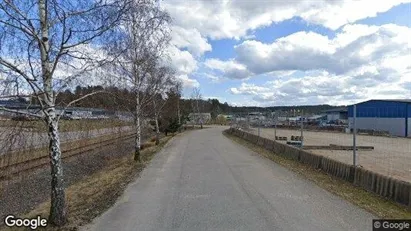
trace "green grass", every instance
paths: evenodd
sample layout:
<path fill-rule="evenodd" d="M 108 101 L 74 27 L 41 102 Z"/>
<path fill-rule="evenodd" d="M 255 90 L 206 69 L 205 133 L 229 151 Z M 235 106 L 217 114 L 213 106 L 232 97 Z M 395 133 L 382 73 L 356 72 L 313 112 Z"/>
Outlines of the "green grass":
<path fill-rule="evenodd" d="M 316 169 L 302 163 L 295 161 L 276 155 L 265 149 L 243 139 L 224 132 L 224 135 L 235 142 L 242 145 L 259 154 L 294 172 L 298 173 L 300 176 L 311 181 L 330 192 L 366 210 L 380 218 L 391 219 L 411 219 L 411 211 L 406 207 L 367 191 L 350 183 L 327 174 L 319 169 Z"/>

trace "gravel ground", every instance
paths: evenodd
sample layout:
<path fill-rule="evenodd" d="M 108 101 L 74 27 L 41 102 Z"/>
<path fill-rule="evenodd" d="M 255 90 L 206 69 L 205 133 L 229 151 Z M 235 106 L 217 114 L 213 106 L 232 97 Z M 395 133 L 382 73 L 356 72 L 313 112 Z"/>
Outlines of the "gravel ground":
<path fill-rule="evenodd" d="M 48 200 L 50 195 L 50 183 L 49 168 L 45 167 L 36 171 L 16 182 L 10 183 L 6 186 L 0 189 L 0 219 L 0 227 L 3 223 L 3 218 L 9 214 L 25 214 L 40 204 Z M 64 171 L 64 176 L 66 187 L 73 184 L 87 176 L 97 172 L 105 167 L 110 159 L 119 158 L 132 153 L 133 149 L 133 141 L 128 141 L 118 145 L 109 146 L 100 152 L 90 155 L 81 155 L 71 159 L 63 161 Z M 143 140 L 149 140 L 146 136 Z"/>
<path fill-rule="evenodd" d="M 367 169 L 392 177 L 402 180 L 411 182 L 411 139 L 407 138 L 361 135 L 357 135 L 357 145 L 362 146 L 374 146 L 374 150 L 370 151 L 357 151 L 358 164 Z M 322 132 L 304 131 L 304 145 L 324 145 L 328 146 L 329 144 L 348 145 L 353 145 L 353 139 L 352 134 L 339 133 L 333 132 Z M 348 164 L 353 164 L 353 151 L 321 150 L 309 150 L 310 152 L 329 157 Z M 291 135 L 300 136 L 300 130 L 295 130 L 277 129 L 277 136 L 286 136 L 290 140 Z M 274 137 L 274 129 L 270 128 L 261 129 L 262 136 L 271 139 Z M 257 135 L 257 129 L 253 129 L 252 132 Z"/>

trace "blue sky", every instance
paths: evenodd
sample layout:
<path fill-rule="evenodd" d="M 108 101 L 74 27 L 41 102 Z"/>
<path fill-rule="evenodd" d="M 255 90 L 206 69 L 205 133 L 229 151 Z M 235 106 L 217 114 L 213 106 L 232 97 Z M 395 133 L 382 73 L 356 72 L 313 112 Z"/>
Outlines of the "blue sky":
<path fill-rule="evenodd" d="M 215 0 L 212 5 L 209 1 L 190 1 L 190 5 L 180 0 L 168 0 L 164 5 L 174 19 L 173 45 L 175 54 L 172 61 L 178 71 L 179 78 L 184 82 L 184 96 L 189 98 L 193 87 L 199 87 L 204 97 L 212 97 L 233 105 L 253 105 L 264 106 L 326 103 L 336 105 L 347 104 L 373 98 L 411 98 L 411 89 L 407 89 L 411 81 L 411 2 L 402 0 L 385 2 L 366 1 L 337 1 L 333 3 L 318 1 L 231 1 Z M 182 14 L 185 8 L 189 13 Z"/>

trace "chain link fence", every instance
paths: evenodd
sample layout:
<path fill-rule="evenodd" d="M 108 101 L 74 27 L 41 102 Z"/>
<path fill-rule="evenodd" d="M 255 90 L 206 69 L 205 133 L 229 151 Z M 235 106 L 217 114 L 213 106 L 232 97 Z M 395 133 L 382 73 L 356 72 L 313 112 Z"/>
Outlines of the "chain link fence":
<path fill-rule="evenodd" d="M 380 115 L 377 109 L 370 108 L 368 109 L 377 112 L 374 117 L 363 116 L 365 115 L 358 112 L 356 118 L 350 118 L 336 119 L 332 121 L 328 120 L 326 115 L 321 115 L 305 114 L 304 112 L 288 113 L 275 112 L 255 113 L 245 113 L 238 115 L 232 120 L 231 127 L 235 127 L 256 135 L 305 149 L 310 152 L 331 158 L 348 164 L 352 164 L 387 176 L 406 181 L 411 182 L 411 139 L 405 137 L 407 126 L 406 118 L 389 118 L 382 111 Z M 397 131 L 404 131 L 403 135 Z"/>
<path fill-rule="evenodd" d="M 0 183 L 8 179 L 21 171 L 29 169 L 49 163 L 48 150 L 49 140 L 46 128 L 43 122 L 38 120 L 26 121 L 0 120 Z M 78 154 L 82 154 L 95 153 L 107 146 L 114 147 L 118 150 L 122 150 L 125 142 L 131 147 L 134 142 L 135 132 L 136 130 L 131 121 L 127 121 L 116 119 L 102 119 L 96 120 L 83 119 L 79 120 L 61 120 L 59 124 L 61 149 L 63 153 L 63 158 L 74 156 Z M 148 120 L 142 122 L 142 142 L 150 141 L 150 138 L 154 137 L 155 133 Z"/>

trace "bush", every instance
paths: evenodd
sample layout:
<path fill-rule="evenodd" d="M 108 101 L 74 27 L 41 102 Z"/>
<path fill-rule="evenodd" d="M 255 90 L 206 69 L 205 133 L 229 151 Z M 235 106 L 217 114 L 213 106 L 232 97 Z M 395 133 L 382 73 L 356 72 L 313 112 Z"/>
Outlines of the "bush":
<path fill-rule="evenodd" d="M 166 128 L 165 131 L 166 135 L 168 133 L 173 133 L 177 132 L 181 125 L 179 124 L 177 119 L 173 119 L 175 120 L 170 120 L 170 122 Z"/>

